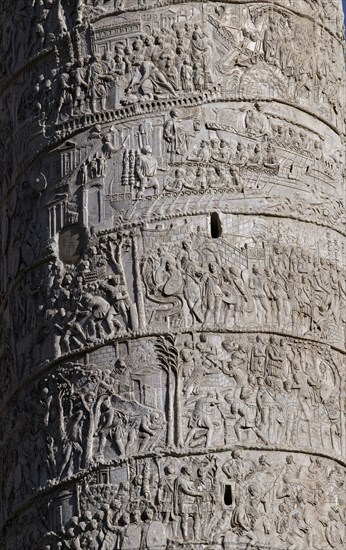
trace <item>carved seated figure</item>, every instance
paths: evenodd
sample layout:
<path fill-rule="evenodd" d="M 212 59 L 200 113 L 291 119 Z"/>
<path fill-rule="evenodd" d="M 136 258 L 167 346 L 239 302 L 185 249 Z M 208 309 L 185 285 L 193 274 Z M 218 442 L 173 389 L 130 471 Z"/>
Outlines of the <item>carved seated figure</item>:
<path fill-rule="evenodd" d="M 158 448 L 160 446 L 159 442 L 165 430 L 165 423 L 162 416 L 158 411 L 156 411 L 143 415 L 140 421 L 138 429 L 139 449 L 140 452 L 146 451 L 150 451 L 154 447 Z"/>
<path fill-rule="evenodd" d="M 256 144 L 254 148 L 254 150 L 252 156 L 250 156 L 248 164 L 248 167 L 255 168 L 260 168 L 263 164 L 263 155 L 261 150 L 261 146 L 260 144 Z"/>
<path fill-rule="evenodd" d="M 129 99 L 138 100 L 138 94 L 147 99 L 153 99 L 158 95 L 166 95 L 170 94 L 176 97 L 176 91 L 161 70 L 150 60 L 144 59 L 144 57 L 139 54 L 136 63 L 138 67 L 138 72 L 139 78 L 134 79 L 130 84 L 127 90 L 130 95 Z"/>
<path fill-rule="evenodd" d="M 264 157 L 264 161 L 263 163 L 266 168 L 269 168 L 275 170 L 279 170 L 280 165 L 279 164 L 275 149 L 271 144 L 272 143 L 268 143 L 265 156 Z"/>
<path fill-rule="evenodd" d="M 207 163 L 210 159 L 210 151 L 208 142 L 206 140 L 202 140 L 200 144 L 199 148 L 196 153 L 188 156 L 187 159 L 188 160 L 192 162 L 196 162 Z"/>
<path fill-rule="evenodd" d="M 179 168 L 175 170 L 175 176 L 174 180 L 170 183 L 167 183 L 164 189 L 169 192 L 174 192 L 178 193 L 181 192 L 185 185 L 185 179 L 186 173 L 184 169 L 183 168 Z"/>

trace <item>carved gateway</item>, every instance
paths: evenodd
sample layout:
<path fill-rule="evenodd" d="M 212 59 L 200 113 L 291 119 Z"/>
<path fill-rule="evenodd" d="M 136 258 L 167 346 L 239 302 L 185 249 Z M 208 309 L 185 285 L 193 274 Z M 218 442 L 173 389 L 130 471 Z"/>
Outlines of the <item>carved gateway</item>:
<path fill-rule="evenodd" d="M 339 0 L 193 2 L 136 0 L 53 0 L 12 2 L 4 0 L 0 8 L 2 30 L 0 54 L 1 85 L 0 312 L 0 509 L 1 549 L 57 549 L 144 550 L 183 548 L 214 549 L 342 550 L 345 544 L 345 350 L 346 346 L 345 149 L 342 8 Z"/>

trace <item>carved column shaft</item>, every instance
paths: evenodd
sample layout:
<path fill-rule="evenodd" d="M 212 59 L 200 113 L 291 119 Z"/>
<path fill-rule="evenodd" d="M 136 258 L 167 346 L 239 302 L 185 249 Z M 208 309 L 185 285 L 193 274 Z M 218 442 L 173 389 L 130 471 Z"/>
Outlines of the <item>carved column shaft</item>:
<path fill-rule="evenodd" d="M 345 355 L 346 335 L 344 135 L 345 89 L 341 1 L 283 0 L 255 2 L 184 2 L 140 0 L 56 0 L 3 2 L 0 9 L 1 134 L 0 263 L 0 402 L 0 526 L 4 550 L 101 549 L 153 550 L 158 548 L 318 550 L 343 549 L 345 541 Z"/>

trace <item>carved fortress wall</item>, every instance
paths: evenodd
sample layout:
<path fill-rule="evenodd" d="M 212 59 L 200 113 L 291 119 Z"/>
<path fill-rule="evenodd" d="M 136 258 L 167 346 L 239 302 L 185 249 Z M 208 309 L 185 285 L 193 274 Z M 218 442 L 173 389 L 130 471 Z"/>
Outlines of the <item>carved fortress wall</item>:
<path fill-rule="evenodd" d="M 345 89 L 341 0 L 208 1 L 100 0 L 2 0 L 0 8 L 1 33 L 0 62 L 1 83 L 0 298 L 0 508 L 1 550 L 99 549 L 104 550 L 210 549 L 341 550 L 346 542 L 345 425 L 346 273 L 345 224 Z"/>

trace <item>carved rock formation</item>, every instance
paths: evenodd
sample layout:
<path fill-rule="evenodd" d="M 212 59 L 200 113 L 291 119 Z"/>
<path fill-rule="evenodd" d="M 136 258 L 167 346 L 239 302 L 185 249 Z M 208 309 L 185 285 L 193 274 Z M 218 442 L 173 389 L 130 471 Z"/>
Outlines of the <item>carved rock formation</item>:
<path fill-rule="evenodd" d="M 343 550 L 345 542 L 345 414 L 346 279 L 344 155 L 345 93 L 341 0 L 183 1 L 145 0 L 2 0 L 0 8 L 1 148 L 0 364 L 0 508 L 1 550 L 97 549 L 102 550 L 214 549 Z"/>

